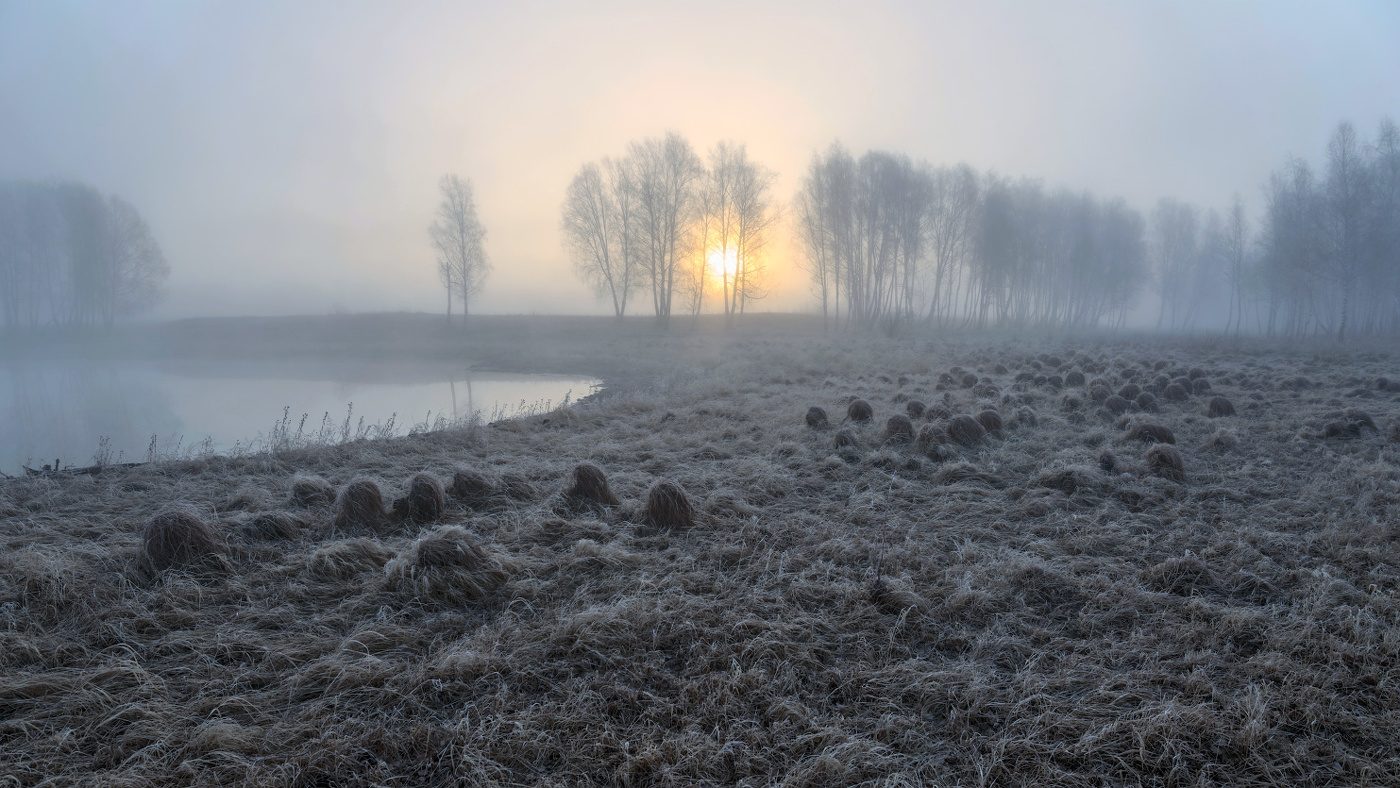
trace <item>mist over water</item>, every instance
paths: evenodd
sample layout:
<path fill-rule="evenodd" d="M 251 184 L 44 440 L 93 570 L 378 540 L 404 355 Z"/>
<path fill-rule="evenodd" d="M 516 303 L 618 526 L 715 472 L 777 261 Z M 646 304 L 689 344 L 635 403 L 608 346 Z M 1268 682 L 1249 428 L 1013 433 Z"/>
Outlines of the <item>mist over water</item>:
<path fill-rule="evenodd" d="M 0 471 L 12 475 L 59 461 L 66 467 L 81 467 L 99 462 L 138 462 L 147 460 L 153 445 L 159 457 L 266 448 L 271 440 L 334 442 L 360 435 L 397 434 L 467 420 L 475 414 L 486 421 L 545 410 L 592 394 L 599 380 L 576 376 L 467 371 L 462 365 L 418 368 L 409 376 L 400 365 L 359 363 L 352 367 L 320 367 L 308 375 L 304 365 L 270 362 L 181 363 L 12 360 L 0 366 Z"/>

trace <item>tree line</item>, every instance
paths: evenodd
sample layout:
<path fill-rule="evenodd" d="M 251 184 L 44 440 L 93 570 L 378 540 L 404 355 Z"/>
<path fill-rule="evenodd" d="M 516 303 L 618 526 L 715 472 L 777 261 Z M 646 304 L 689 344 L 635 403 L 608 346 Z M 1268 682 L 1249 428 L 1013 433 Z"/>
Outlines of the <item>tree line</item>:
<path fill-rule="evenodd" d="M 35 330 L 53 327 L 110 327 L 117 318 L 144 312 L 158 302 L 170 267 L 144 219 L 128 201 L 116 196 L 105 197 L 89 185 L 67 182 L 0 181 L 0 320 L 7 331 Z"/>
<path fill-rule="evenodd" d="M 794 202 L 795 233 L 825 320 L 836 325 L 892 328 L 912 320 L 940 326 L 1047 325 L 1084 326 L 1121 323 L 1141 286 L 1146 257 L 1143 219 L 1123 202 L 1065 190 L 1049 192 L 1037 181 L 980 174 L 966 164 L 938 167 L 887 152 L 871 151 L 857 159 L 838 143 L 813 157 Z"/>
<path fill-rule="evenodd" d="M 1304 159 L 1292 158 L 1272 174 L 1265 188 L 1265 208 L 1250 260 L 1238 278 L 1241 303 L 1249 306 L 1255 330 L 1270 334 L 1331 334 L 1342 340 L 1351 335 L 1400 332 L 1400 130 L 1393 121 L 1384 120 L 1373 141 L 1363 140 L 1350 123 L 1339 123 L 1329 141 L 1321 178 Z"/>
<path fill-rule="evenodd" d="M 642 295 L 660 326 L 668 326 L 674 314 L 696 315 L 715 300 L 730 321 L 767 294 L 768 245 L 786 213 L 799 257 L 828 327 L 893 330 L 912 323 L 938 327 L 1123 327 L 1131 320 L 1167 331 L 1349 336 L 1400 331 L 1400 131 L 1387 119 L 1372 142 L 1361 139 L 1349 123 L 1339 124 L 1329 143 L 1321 177 L 1303 159 L 1291 158 L 1263 184 L 1263 215 L 1253 223 L 1239 193 L 1223 211 L 1164 197 L 1145 214 L 1124 201 L 977 170 L 967 165 L 936 166 L 885 150 L 855 155 L 837 143 L 814 155 L 789 206 L 780 206 L 772 195 L 775 173 L 749 157 L 743 144 L 720 142 L 703 158 L 677 133 L 632 142 L 622 156 L 585 163 L 568 185 L 561 211 L 561 232 L 578 274 L 621 319 Z"/>

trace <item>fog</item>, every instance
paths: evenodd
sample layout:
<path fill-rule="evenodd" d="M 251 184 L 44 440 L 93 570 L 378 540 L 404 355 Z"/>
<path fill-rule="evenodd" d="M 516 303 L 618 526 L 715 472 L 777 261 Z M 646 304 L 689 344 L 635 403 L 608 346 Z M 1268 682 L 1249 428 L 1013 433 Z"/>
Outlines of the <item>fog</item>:
<path fill-rule="evenodd" d="M 575 277 L 560 240 L 559 209 L 568 181 L 583 162 L 624 153 L 628 141 L 676 130 L 702 153 L 722 139 L 746 143 L 751 156 L 777 173 L 773 194 L 787 202 L 812 154 L 838 139 L 853 150 L 888 149 L 939 165 L 966 161 L 976 168 L 1125 200 L 1145 212 L 1164 196 L 1224 209 L 1236 191 L 1257 214 L 1262 184 L 1288 155 L 1317 159 L 1337 122 L 1350 119 L 1368 136 L 1400 93 L 1400 12 L 1391 4 L 1075 4 L 779 3 L 660 7 L 653 4 L 349 4 L 3 3 L 0 11 L 0 178 L 81 181 L 139 208 L 171 264 L 168 294 L 153 317 L 441 309 L 443 299 L 427 234 L 444 172 L 472 181 L 494 271 L 474 308 L 479 312 L 602 313 L 610 308 Z M 776 263 L 764 309 L 814 309 L 805 275 Z M 789 232 L 777 232 L 770 252 L 778 263 L 795 253 Z"/>

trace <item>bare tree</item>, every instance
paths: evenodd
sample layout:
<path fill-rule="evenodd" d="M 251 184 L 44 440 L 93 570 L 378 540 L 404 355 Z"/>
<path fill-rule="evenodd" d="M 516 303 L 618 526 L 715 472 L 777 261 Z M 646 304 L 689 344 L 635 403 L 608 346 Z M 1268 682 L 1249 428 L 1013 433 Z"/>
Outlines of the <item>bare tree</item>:
<path fill-rule="evenodd" d="M 638 245 L 642 271 L 651 289 L 655 316 L 660 327 L 669 327 L 674 294 L 682 274 L 683 256 L 689 247 L 687 234 L 699 205 L 697 189 L 704 168 L 688 142 L 676 132 L 668 132 L 664 138 L 652 138 L 633 143 L 629 148 L 628 169 L 635 187 Z"/>
<path fill-rule="evenodd" d="M 147 310 L 160 299 L 164 281 L 170 273 L 170 267 L 146 222 L 132 205 L 121 198 L 113 196 L 108 201 L 108 236 L 107 253 L 112 257 L 109 265 L 114 289 L 111 308 L 107 318 L 109 325 L 113 315 L 129 316 Z"/>
<path fill-rule="evenodd" d="M 1356 288 L 1361 272 L 1361 256 L 1367 193 L 1367 177 L 1356 132 L 1350 123 L 1342 122 L 1337 128 L 1328 144 L 1328 165 L 1326 185 L 1326 214 L 1333 274 L 1342 290 L 1337 336 L 1338 340 L 1345 340 L 1356 299 Z"/>
<path fill-rule="evenodd" d="M 830 206 L 831 202 L 829 173 L 821 156 L 815 153 L 794 202 L 794 229 L 803 249 L 802 267 L 809 275 L 814 294 L 821 299 L 824 331 L 829 328 L 830 315 L 833 307 L 837 310 L 839 323 L 839 295 L 840 261 L 830 220 Z"/>
<path fill-rule="evenodd" d="M 958 282 L 962 272 L 968 265 L 980 197 L 980 186 L 977 174 L 967 163 L 955 167 L 938 169 L 932 173 L 928 226 L 929 241 L 931 248 L 934 280 L 927 320 L 931 322 L 944 322 L 951 313 L 956 300 Z"/>
<path fill-rule="evenodd" d="M 439 275 L 448 293 L 448 320 L 450 325 L 454 292 L 461 302 L 465 329 L 470 299 L 479 293 L 490 270 L 490 264 L 484 249 L 485 230 L 477 215 L 471 184 L 452 174 L 445 174 L 439 182 L 442 199 L 437 212 L 437 220 L 429 228 L 430 239 L 437 253 Z"/>
<path fill-rule="evenodd" d="M 602 164 L 586 164 L 576 176 L 567 189 L 561 224 L 566 244 L 569 248 L 580 277 L 593 286 L 598 295 L 609 297 L 617 320 L 624 318 L 629 295 L 634 288 L 637 263 L 633 233 L 632 187 L 627 169 L 606 158 Z"/>
<path fill-rule="evenodd" d="M 1400 130 L 1393 121 L 1387 118 L 1381 122 L 1377 138 L 1372 150 L 1371 177 L 1372 182 L 1373 216 L 1368 237 L 1368 249 L 1376 275 L 1377 286 L 1373 288 L 1378 330 L 1400 331 Z"/>
<path fill-rule="evenodd" d="M 1232 322 L 1234 327 L 1234 333 L 1238 335 L 1242 327 L 1244 316 L 1244 299 L 1246 268 L 1246 261 L 1248 254 L 1249 230 L 1243 199 L 1236 193 L 1227 219 L 1225 233 L 1225 251 L 1227 270 L 1227 277 L 1230 287 L 1230 303 L 1226 324 L 1226 334 L 1230 333 Z"/>
<path fill-rule="evenodd" d="M 766 295 L 764 276 L 766 266 L 765 251 L 769 232 L 779 217 L 771 195 L 771 187 L 776 176 L 773 171 L 749 159 L 744 145 L 732 146 L 726 165 L 730 169 L 732 220 L 727 226 L 727 233 L 732 235 L 732 242 L 726 240 L 722 268 L 727 322 L 731 323 L 736 315 L 742 314 L 750 301 L 761 299 Z M 733 272 L 729 272 L 729 247 L 733 248 Z"/>
<path fill-rule="evenodd" d="M 1164 197 L 1154 210 L 1152 225 L 1153 237 L 1151 251 L 1156 282 L 1159 290 L 1159 312 L 1157 327 L 1161 330 L 1164 320 L 1169 331 L 1183 326 L 1188 307 L 1192 271 L 1198 255 L 1198 211 L 1194 206 Z"/>

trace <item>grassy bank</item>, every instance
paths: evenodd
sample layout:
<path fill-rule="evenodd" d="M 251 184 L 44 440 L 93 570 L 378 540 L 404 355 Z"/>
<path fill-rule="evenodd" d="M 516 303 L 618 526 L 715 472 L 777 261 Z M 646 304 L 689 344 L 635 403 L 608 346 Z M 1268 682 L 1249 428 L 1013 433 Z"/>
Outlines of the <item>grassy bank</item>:
<path fill-rule="evenodd" d="M 1400 487 L 1388 426 L 1400 406 L 1376 378 L 1400 378 L 1399 365 L 1382 352 L 1327 356 L 1253 345 L 962 338 L 820 338 L 811 322 L 775 318 L 742 331 L 657 332 L 536 321 L 526 334 L 502 317 L 496 341 L 424 343 L 372 326 L 332 335 L 361 352 L 400 352 L 406 345 L 521 370 L 574 371 L 568 364 L 604 364 L 617 382 L 606 396 L 515 422 L 231 459 L 214 458 L 86 477 L 0 481 L 0 772 L 16 785 L 78 781 L 183 785 L 585 784 L 992 785 L 1394 784 L 1400 780 L 1400 553 L 1395 546 Z M 336 487 L 373 477 L 392 499 L 421 471 L 449 483 L 458 468 L 479 471 L 497 492 L 458 487 L 438 522 L 338 522 L 310 476 Z M 141 539 L 153 514 L 184 505 L 215 529 L 212 555 L 160 570 Z M 1119 388 L 1195 370 L 1199 395 L 1104 414 L 1095 378 Z M 643 499 L 659 478 L 679 482 L 698 512 L 691 528 L 648 523 Z M 563 497 L 581 461 L 601 466 L 621 504 L 592 513 Z M 1145 423 L 1168 428 L 1184 463 L 1181 477 L 1149 467 Z M 953 442 L 949 415 L 998 411 L 1001 434 Z M 920 441 L 885 440 L 886 421 L 913 400 L 935 407 L 910 422 Z M 841 424 L 852 395 L 872 404 L 873 421 Z M 1213 396 L 1227 397 L 1237 415 L 1208 416 Z M 825 408 L 829 429 L 804 425 L 810 406 Z M 283 351 L 298 341 L 283 328 L 274 333 Z M 234 335 L 211 330 L 192 349 Z M 245 333 L 227 352 L 252 346 Z"/>

